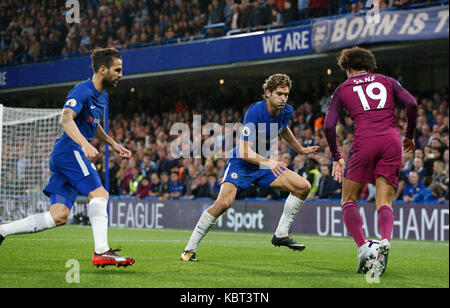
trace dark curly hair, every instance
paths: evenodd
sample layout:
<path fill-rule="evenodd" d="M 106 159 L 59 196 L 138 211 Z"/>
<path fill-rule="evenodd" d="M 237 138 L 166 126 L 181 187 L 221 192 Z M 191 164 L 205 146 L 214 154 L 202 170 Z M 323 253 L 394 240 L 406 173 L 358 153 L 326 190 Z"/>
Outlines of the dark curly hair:
<path fill-rule="evenodd" d="M 370 50 L 365 49 L 355 46 L 355 47 L 347 49 L 342 50 L 341 54 L 338 58 L 338 64 L 341 69 L 345 71 L 349 69 L 358 70 L 365 70 L 368 72 L 372 72 L 377 69 L 377 65 L 375 57 Z"/>
<path fill-rule="evenodd" d="M 266 99 L 266 90 L 269 90 L 269 92 L 273 92 L 275 90 L 279 87 L 288 87 L 290 91 L 292 87 L 292 82 L 289 76 L 285 74 L 274 74 L 267 78 L 263 86 L 264 93 L 263 94 L 263 98 Z"/>

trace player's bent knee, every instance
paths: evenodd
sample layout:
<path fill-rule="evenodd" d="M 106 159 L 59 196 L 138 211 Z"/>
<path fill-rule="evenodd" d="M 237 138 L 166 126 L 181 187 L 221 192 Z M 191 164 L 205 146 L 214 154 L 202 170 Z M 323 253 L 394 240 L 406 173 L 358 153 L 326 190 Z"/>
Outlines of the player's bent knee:
<path fill-rule="evenodd" d="M 109 200 L 109 193 L 102 187 L 100 187 L 96 189 L 89 193 L 88 198 L 91 200 L 95 198 L 105 198 L 103 199 Z"/>
<path fill-rule="evenodd" d="M 218 208 L 220 211 L 222 213 L 226 211 L 231 207 L 232 203 L 227 200 L 217 200 L 214 204 L 214 206 Z"/>
<path fill-rule="evenodd" d="M 60 212 L 52 213 L 51 214 L 52 217 L 56 226 L 60 226 L 64 225 L 68 222 L 68 218 L 69 214 L 61 211 Z"/>
<path fill-rule="evenodd" d="M 56 226 L 60 226 L 64 225 L 68 222 L 68 218 L 70 213 L 70 211 L 65 205 L 61 204 L 54 204 L 50 209 L 50 214 Z"/>

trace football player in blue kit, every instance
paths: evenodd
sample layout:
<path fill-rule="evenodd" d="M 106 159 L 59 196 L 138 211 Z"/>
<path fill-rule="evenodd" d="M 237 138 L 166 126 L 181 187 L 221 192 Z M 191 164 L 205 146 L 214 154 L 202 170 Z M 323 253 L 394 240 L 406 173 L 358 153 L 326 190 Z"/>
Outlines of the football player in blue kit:
<path fill-rule="evenodd" d="M 27 233 L 34 233 L 66 224 L 71 209 L 79 192 L 89 198 L 88 214 L 92 228 L 95 247 L 92 262 L 96 267 L 109 265 L 122 266 L 128 266 L 134 264 L 134 259 L 119 256 L 116 251 L 109 248 L 107 236 L 108 221 L 107 206 L 109 195 L 103 186 L 98 173 L 92 162 L 99 154 L 98 150 L 89 143 L 95 137 L 109 145 L 123 160 L 131 157 L 131 152 L 119 144 L 106 134 L 100 123 L 108 102 L 108 93 L 106 89 L 115 87 L 122 76 L 122 59 L 118 50 L 111 48 L 94 50 L 91 55 L 94 73 L 93 77 L 84 82 L 77 84 L 68 94 L 59 123 L 63 130 L 62 136 L 56 140 L 50 158 L 50 165 L 51 175 L 48 184 L 43 191 L 50 199 L 50 208 L 49 212 L 32 215 L 24 219 L 0 226 L 0 244 L 8 235 Z"/>
<path fill-rule="evenodd" d="M 305 179 L 296 173 L 288 169 L 287 165 L 272 155 L 276 153 L 277 141 L 280 136 L 299 154 L 306 155 L 319 151 L 320 146 L 303 147 L 294 135 L 288 125 L 293 113 L 293 107 L 287 104 L 288 96 L 292 86 L 289 76 L 282 74 L 276 74 L 269 77 L 263 86 L 265 100 L 257 102 L 251 105 L 246 112 L 239 144 L 233 149 L 226 165 L 219 195 L 214 204 L 204 211 L 195 227 L 188 243 L 181 256 L 182 261 L 197 261 L 196 253 L 199 243 L 215 224 L 218 217 L 227 211 L 235 199 L 238 190 L 243 190 L 254 184 L 264 188 L 273 188 L 291 192 L 284 205 L 284 209 L 276 231 L 272 238 L 272 244 L 276 246 L 285 246 L 293 250 L 303 251 L 305 246 L 295 241 L 289 234 L 289 230 L 297 214 L 303 205 L 311 189 L 311 184 Z"/>

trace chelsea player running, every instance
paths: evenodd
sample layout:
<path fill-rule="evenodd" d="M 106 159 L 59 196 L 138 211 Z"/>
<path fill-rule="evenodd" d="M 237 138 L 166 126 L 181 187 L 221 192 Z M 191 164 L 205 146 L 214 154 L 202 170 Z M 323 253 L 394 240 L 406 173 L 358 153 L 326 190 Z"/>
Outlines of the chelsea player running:
<path fill-rule="evenodd" d="M 122 76 L 122 60 L 119 51 L 113 48 L 94 50 L 91 55 L 94 76 L 86 81 L 76 85 L 68 94 L 59 123 L 63 129 L 63 134 L 55 143 L 50 158 L 50 165 L 51 175 L 48 184 L 43 191 L 50 199 L 50 211 L 29 216 L 25 219 L 0 226 L 0 244 L 8 235 L 27 233 L 34 233 L 66 224 L 71 209 L 76 199 L 77 190 L 89 198 L 88 214 L 92 228 L 95 247 L 92 261 L 94 265 L 103 267 L 108 265 L 127 266 L 134 264 L 134 259 L 119 256 L 116 251 L 109 248 L 107 237 L 108 220 L 107 207 L 109 195 L 103 186 L 97 171 L 91 161 L 97 158 L 99 151 L 89 143 L 95 137 L 111 146 L 114 151 L 123 159 L 128 159 L 131 155 L 130 151 L 120 145 L 106 134 L 100 123 L 104 113 L 105 108 L 108 103 L 108 93 L 106 89 L 116 87 Z"/>
<path fill-rule="evenodd" d="M 307 180 L 287 168 L 286 164 L 271 157 L 272 150 L 280 136 L 300 154 L 305 155 L 317 152 L 320 147 L 316 146 L 303 148 L 288 126 L 293 113 L 293 107 L 287 104 L 288 96 L 292 86 L 290 78 L 284 74 L 276 74 L 269 77 L 263 86 L 265 100 L 257 102 L 251 105 L 245 115 L 240 143 L 233 150 L 225 167 L 225 171 L 218 198 L 211 207 L 204 211 L 199 220 L 181 257 L 182 261 L 197 261 L 196 254 L 199 243 L 208 232 L 215 224 L 218 217 L 227 211 L 232 204 L 238 191 L 246 189 L 253 183 L 263 188 L 273 188 L 291 192 L 285 203 L 283 213 L 272 239 L 272 244 L 276 246 L 285 246 L 293 250 L 302 251 L 306 246 L 294 241 L 289 234 L 289 230 L 297 214 L 303 205 L 310 191 L 311 185 Z"/>

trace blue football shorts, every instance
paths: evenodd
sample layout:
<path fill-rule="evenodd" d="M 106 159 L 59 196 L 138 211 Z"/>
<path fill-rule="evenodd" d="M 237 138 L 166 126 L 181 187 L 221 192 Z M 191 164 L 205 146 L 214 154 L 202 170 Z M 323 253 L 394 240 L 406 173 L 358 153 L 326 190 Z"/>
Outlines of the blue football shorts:
<path fill-rule="evenodd" d="M 59 203 L 65 204 L 69 209 L 71 209 L 76 199 L 78 191 L 87 197 L 90 192 L 100 187 L 103 187 L 100 177 L 94 165 L 87 159 L 82 151 L 74 150 L 66 152 L 54 154 L 53 152 L 50 158 L 50 167 L 51 173 L 48 185 L 44 188 L 44 192 L 50 199 L 51 206 L 52 204 Z"/>
<path fill-rule="evenodd" d="M 233 183 L 238 189 L 238 191 L 244 190 L 250 186 L 251 184 L 255 184 L 262 188 L 268 189 L 273 181 L 277 178 L 270 169 L 265 169 L 261 168 L 257 165 L 252 164 L 247 162 L 241 158 L 229 158 L 226 165 L 222 183 L 227 182 Z"/>

